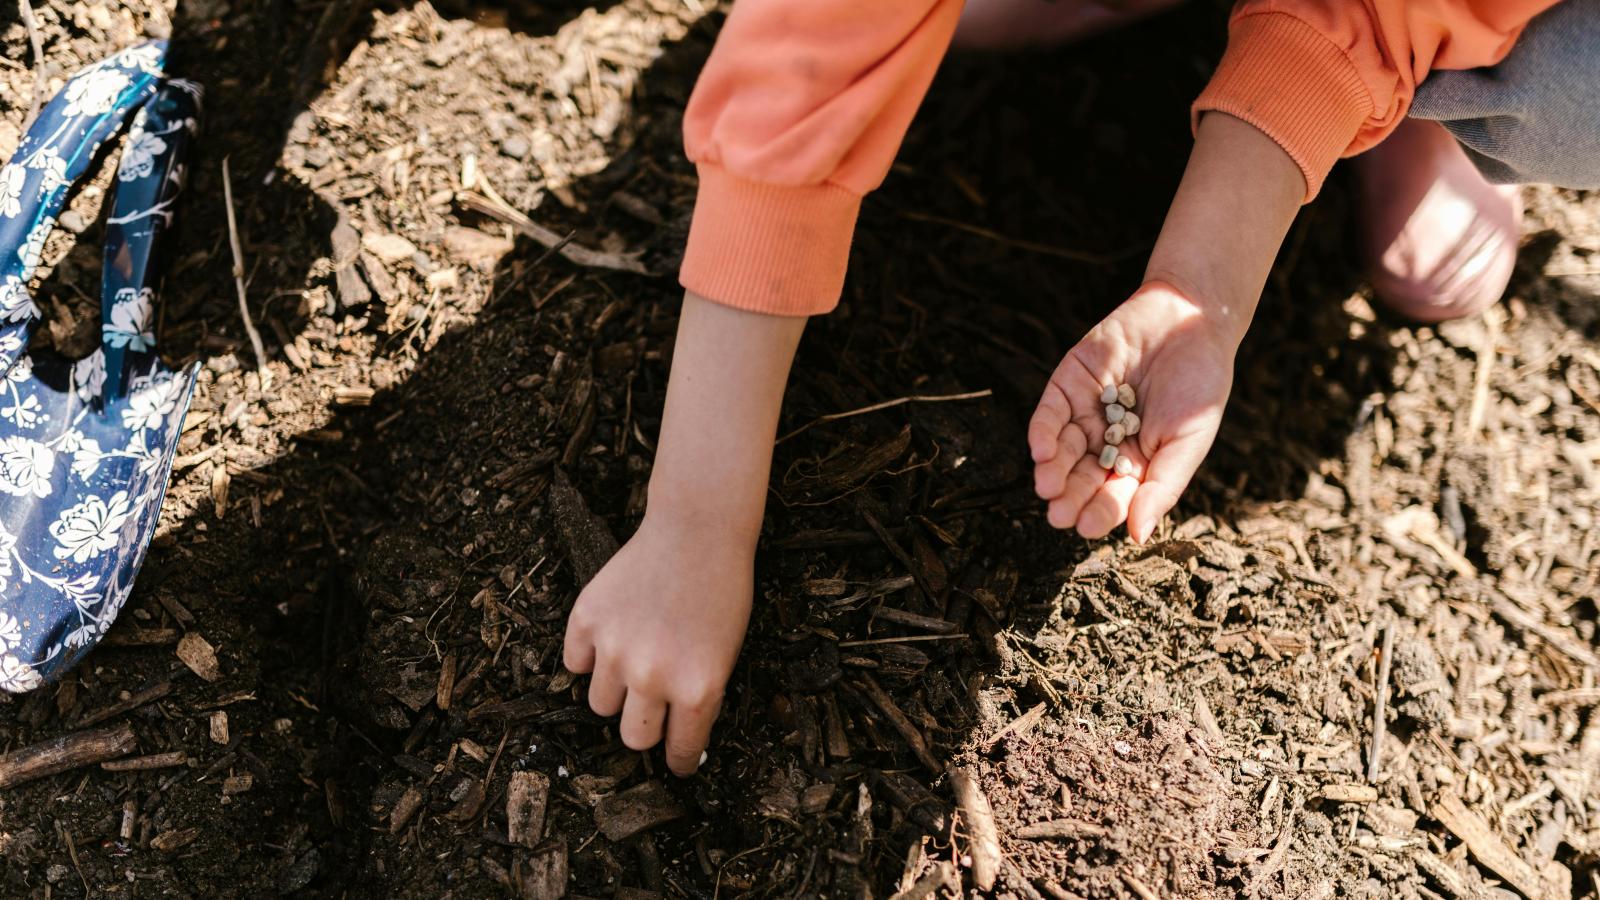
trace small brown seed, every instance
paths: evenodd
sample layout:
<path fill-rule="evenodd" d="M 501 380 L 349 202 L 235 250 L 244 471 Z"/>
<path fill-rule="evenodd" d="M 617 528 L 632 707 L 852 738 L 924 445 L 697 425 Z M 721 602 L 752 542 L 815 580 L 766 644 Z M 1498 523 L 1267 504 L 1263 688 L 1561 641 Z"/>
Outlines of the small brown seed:
<path fill-rule="evenodd" d="M 1111 469 L 1119 457 L 1115 446 L 1109 444 L 1102 450 L 1098 461 L 1100 466 L 1105 469 Z"/>
<path fill-rule="evenodd" d="M 1139 433 L 1141 426 L 1141 419 L 1136 413 L 1129 411 L 1124 414 L 1121 424 L 1124 426 L 1126 435 L 1131 437 Z"/>
<path fill-rule="evenodd" d="M 1121 421 L 1127 412 L 1125 407 L 1115 403 L 1111 403 L 1105 407 L 1105 413 L 1108 423 L 1115 424 Z"/>
<path fill-rule="evenodd" d="M 1136 394 L 1134 388 L 1128 384 L 1122 384 L 1118 386 L 1115 399 L 1122 405 L 1130 409 L 1136 406 Z"/>
<path fill-rule="evenodd" d="M 1119 393 L 1117 385 L 1108 384 L 1103 389 L 1100 395 L 1100 403 L 1107 404 L 1115 402 L 1118 398 Z"/>
<path fill-rule="evenodd" d="M 1128 476 L 1132 474 L 1134 470 L 1134 466 L 1131 460 L 1125 456 L 1117 455 L 1113 463 L 1115 474 L 1122 476 Z"/>
<path fill-rule="evenodd" d="M 1104 440 L 1107 445 L 1119 445 L 1126 437 L 1124 424 L 1118 423 L 1109 426 L 1104 433 Z"/>

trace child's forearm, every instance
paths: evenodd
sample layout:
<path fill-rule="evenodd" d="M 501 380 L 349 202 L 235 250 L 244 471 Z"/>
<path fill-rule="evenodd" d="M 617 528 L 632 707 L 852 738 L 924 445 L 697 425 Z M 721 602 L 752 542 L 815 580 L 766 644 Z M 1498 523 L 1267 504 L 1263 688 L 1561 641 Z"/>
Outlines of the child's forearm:
<path fill-rule="evenodd" d="M 676 341 L 657 455 L 650 482 L 647 516 L 673 521 L 685 527 L 712 527 L 724 532 L 731 529 L 753 540 L 759 531 L 781 403 L 792 360 L 807 319 L 745 312 L 714 303 L 692 293 L 686 293 Z"/>
<path fill-rule="evenodd" d="M 1204 316 L 1237 341 L 1247 329 L 1274 258 L 1305 195 L 1305 180 L 1298 166 L 1276 142 L 1253 126 L 1225 113 L 1209 112 L 1202 118 L 1188 163 L 1146 270 L 1146 281 L 1166 281 L 1200 308 Z"/>

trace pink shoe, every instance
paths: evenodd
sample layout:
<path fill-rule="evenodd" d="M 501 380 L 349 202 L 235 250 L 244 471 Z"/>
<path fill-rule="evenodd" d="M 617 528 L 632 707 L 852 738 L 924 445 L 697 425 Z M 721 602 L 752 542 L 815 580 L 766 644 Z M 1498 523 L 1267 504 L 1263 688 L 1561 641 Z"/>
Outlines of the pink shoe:
<path fill-rule="evenodd" d="M 1116 2 L 1089 0 L 968 0 L 961 16 L 953 43 L 958 49 L 987 50 L 1041 48 L 1081 39 L 1150 16 L 1179 4 L 1183 0 L 1120 0 Z"/>
<path fill-rule="evenodd" d="M 1504 293 L 1515 266 L 1523 209 L 1518 186 L 1493 185 L 1486 181 L 1446 129 L 1434 122 L 1406 119 L 1387 140 L 1354 160 L 1363 225 L 1361 249 L 1377 298 L 1404 318 L 1420 322 L 1435 322 L 1475 315 L 1497 301 Z"/>

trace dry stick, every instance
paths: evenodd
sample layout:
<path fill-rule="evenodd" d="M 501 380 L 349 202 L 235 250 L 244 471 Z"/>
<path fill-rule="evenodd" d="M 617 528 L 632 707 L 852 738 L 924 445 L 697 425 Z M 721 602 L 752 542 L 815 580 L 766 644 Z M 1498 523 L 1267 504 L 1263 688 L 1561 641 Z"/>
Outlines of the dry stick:
<path fill-rule="evenodd" d="M 260 335 L 255 326 L 248 309 L 241 244 L 238 235 L 234 205 L 232 197 L 228 157 L 222 159 L 222 171 L 226 212 L 233 263 L 233 274 L 236 285 L 242 320 L 256 357 L 263 390 L 268 386 L 270 374 L 266 364 L 266 356 Z"/>
<path fill-rule="evenodd" d="M 633 256 L 596 250 L 572 242 L 570 235 L 565 237 L 534 222 L 530 218 L 498 196 L 480 175 L 475 182 L 480 194 L 465 190 L 457 193 L 457 199 L 463 206 L 508 225 L 518 232 L 530 238 L 549 251 L 558 253 L 572 263 L 582 266 L 646 275 L 651 274 L 648 269 Z"/>
<path fill-rule="evenodd" d="M 171 751 L 144 756 L 105 761 L 101 763 L 101 768 L 106 771 L 116 772 L 129 771 L 141 771 L 187 765 L 189 756 L 183 751 Z"/>
<path fill-rule="evenodd" d="M 43 52 L 43 42 L 29 0 L 19 0 L 19 12 L 28 32 L 34 55 L 35 81 L 29 111 L 21 127 L 24 134 L 31 125 L 41 106 L 41 101 L 46 85 L 48 74 Z"/>
<path fill-rule="evenodd" d="M 1500 332 L 1498 310 L 1492 310 L 1484 314 L 1486 332 L 1483 344 L 1477 351 L 1477 364 L 1475 373 L 1473 398 L 1470 406 L 1467 430 L 1471 438 L 1480 440 L 1487 409 L 1489 383 L 1495 360 Z"/>
<path fill-rule="evenodd" d="M 843 412 L 824 415 L 780 437 L 775 443 L 780 444 L 815 426 L 828 422 L 874 412 L 914 402 L 944 402 L 980 399 L 992 396 L 991 388 L 977 391 L 947 395 L 916 395 L 900 397 L 864 407 Z"/>
<path fill-rule="evenodd" d="M 162 681 L 142 689 L 125 700 L 87 714 L 75 724 L 81 728 L 92 726 L 166 696 L 170 693 L 172 685 L 169 681 Z"/>
<path fill-rule="evenodd" d="M 879 684 L 870 675 L 863 673 L 856 685 L 872 704 L 883 714 L 906 741 L 919 761 L 932 773 L 936 773 L 941 769 L 930 751 L 924 736 Z"/>
<path fill-rule="evenodd" d="M 966 632 L 946 635 L 927 635 L 895 637 L 846 641 L 839 642 L 836 646 L 843 648 L 900 643 L 964 639 L 970 637 Z"/>
<path fill-rule="evenodd" d="M 92 731 L 82 731 L 44 741 L 0 757 L 0 789 L 7 788 L 29 781 L 125 755 L 136 748 L 135 735 L 130 725 L 124 723 L 114 727 Z"/>
<path fill-rule="evenodd" d="M 1001 850 L 991 805 L 979 786 L 976 777 L 971 771 L 953 766 L 947 771 L 960 810 L 967 827 L 974 883 L 982 891 L 991 891 L 997 877 L 1001 859 Z"/>
<path fill-rule="evenodd" d="M 1397 628 L 1396 623 L 1392 618 L 1385 630 L 1381 651 L 1376 688 L 1376 697 L 1374 707 L 1373 730 L 1367 775 L 1369 783 L 1376 783 L 1381 763 L 1381 751 L 1386 732 L 1385 714 L 1390 688 L 1390 678 L 1393 650 Z"/>

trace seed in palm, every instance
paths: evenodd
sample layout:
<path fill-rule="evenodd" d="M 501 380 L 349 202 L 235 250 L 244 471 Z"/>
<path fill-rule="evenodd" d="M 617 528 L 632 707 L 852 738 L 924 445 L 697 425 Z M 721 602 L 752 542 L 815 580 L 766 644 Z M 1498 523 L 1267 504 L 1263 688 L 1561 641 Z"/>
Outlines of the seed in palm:
<path fill-rule="evenodd" d="M 1124 428 L 1125 436 L 1131 437 L 1139 433 L 1141 425 L 1140 417 L 1135 413 L 1130 410 L 1125 413 L 1120 424 Z"/>
<path fill-rule="evenodd" d="M 1102 450 L 1098 460 L 1100 466 L 1105 469 L 1111 469 L 1119 458 L 1117 448 L 1113 445 L 1108 444 Z"/>
<path fill-rule="evenodd" d="M 1130 409 L 1136 406 L 1137 399 L 1135 391 L 1131 385 L 1125 383 L 1117 386 L 1115 400 L 1121 405 Z"/>
<path fill-rule="evenodd" d="M 1126 408 L 1119 404 L 1115 403 L 1110 403 L 1105 408 L 1105 412 L 1106 418 L 1109 424 L 1115 424 L 1121 421 L 1127 412 Z"/>
<path fill-rule="evenodd" d="M 1126 436 L 1126 430 L 1124 424 L 1119 423 L 1108 426 L 1104 434 L 1104 440 L 1107 445 L 1120 445 Z"/>
<path fill-rule="evenodd" d="M 1133 474 L 1134 466 L 1131 460 L 1127 456 L 1117 455 L 1114 460 L 1113 467 L 1116 474 L 1120 476 L 1128 476 Z"/>
<path fill-rule="evenodd" d="M 1103 404 L 1109 404 L 1117 401 L 1119 393 L 1117 385 L 1111 384 L 1107 384 L 1103 389 L 1100 395 L 1100 402 Z"/>

